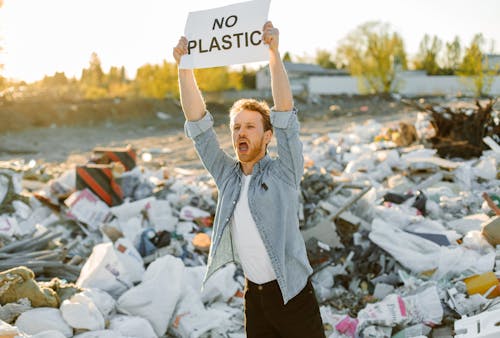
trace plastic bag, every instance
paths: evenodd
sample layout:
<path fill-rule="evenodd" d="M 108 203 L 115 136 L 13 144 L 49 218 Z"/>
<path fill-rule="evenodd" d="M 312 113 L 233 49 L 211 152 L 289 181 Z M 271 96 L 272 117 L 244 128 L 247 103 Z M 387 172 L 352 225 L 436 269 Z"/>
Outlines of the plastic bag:
<path fill-rule="evenodd" d="M 98 308 L 102 315 L 106 318 L 112 313 L 116 306 L 116 301 L 106 292 L 100 289 L 96 288 L 88 288 L 80 293 L 91 299 L 97 308 Z"/>
<path fill-rule="evenodd" d="M 132 336 L 144 338 L 156 338 L 157 336 L 152 326 L 147 319 L 140 317 L 134 316 L 118 315 L 110 319 L 109 329 L 119 332 L 124 335 L 128 336 Z"/>
<path fill-rule="evenodd" d="M 127 291 L 118 299 L 117 308 L 120 312 L 130 315 L 140 316 L 149 320 L 158 336 L 160 336 L 164 334 L 175 310 L 175 307 L 181 295 L 184 282 L 184 265 L 181 259 L 175 257 L 170 255 L 166 255 L 156 260 L 149 265 L 143 277 L 143 281 L 137 286 Z"/>
<path fill-rule="evenodd" d="M 66 337 L 73 337 L 73 330 L 64 320 L 59 309 L 51 308 L 34 308 L 36 309 L 29 310 L 21 314 L 16 321 L 15 325 L 22 331 L 25 333 L 33 335 L 49 330 L 53 330 L 58 331 Z"/>
<path fill-rule="evenodd" d="M 76 283 L 79 287 L 86 288 L 98 288 L 107 292 L 116 299 L 133 285 L 131 276 L 126 267 L 118 256 L 113 246 L 113 243 L 102 243 L 94 246 L 92 253 L 83 266 L 79 277 Z"/>
<path fill-rule="evenodd" d="M 101 330 L 105 328 L 104 317 L 90 298 L 84 294 L 79 293 L 74 295 L 69 299 L 63 301 L 60 307 L 61 312 L 64 319 L 69 325 L 76 329 Z"/>

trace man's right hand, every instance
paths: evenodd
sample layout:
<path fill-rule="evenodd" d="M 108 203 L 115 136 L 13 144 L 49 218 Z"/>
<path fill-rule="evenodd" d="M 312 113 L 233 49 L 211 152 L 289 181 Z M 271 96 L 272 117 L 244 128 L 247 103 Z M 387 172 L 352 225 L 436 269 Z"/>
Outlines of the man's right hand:
<path fill-rule="evenodd" d="M 188 53 L 188 41 L 186 37 L 182 36 L 179 40 L 177 46 L 173 48 L 173 56 L 178 66 L 180 63 L 181 57 L 186 54 Z"/>

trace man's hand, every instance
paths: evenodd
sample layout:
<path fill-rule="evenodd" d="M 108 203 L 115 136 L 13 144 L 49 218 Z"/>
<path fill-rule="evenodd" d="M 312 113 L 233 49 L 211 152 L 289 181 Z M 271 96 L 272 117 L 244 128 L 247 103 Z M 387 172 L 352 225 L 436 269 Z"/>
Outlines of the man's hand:
<path fill-rule="evenodd" d="M 173 48 L 173 56 L 178 66 L 180 63 L 181 57 L 186 54 L 188 53 L 188 41 L 186 37 L 182 36 L 179 40 L 177 46 Z"/>
<path fill-rule="evenodd" d="M 279 30 L 273 26 L 272 21 L 268 21 L 264 24 L 263 29 L 263 37 L 262 39 L 264 43 L 268 45 L 271 51 L 276 52 L 278 51 L 279 43 Z"/>

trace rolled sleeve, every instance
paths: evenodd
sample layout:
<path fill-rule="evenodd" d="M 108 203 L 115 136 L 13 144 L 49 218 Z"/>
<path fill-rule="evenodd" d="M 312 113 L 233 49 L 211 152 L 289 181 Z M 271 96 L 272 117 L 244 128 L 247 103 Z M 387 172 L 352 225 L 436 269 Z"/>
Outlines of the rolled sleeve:
<path fill-rule="evenodd" d="M 205 114 L 201 119 L 196 121 L 192 121 L 186 120 L 184 126 L 185 135 L 190 138 L 193 139 L 204 132 L 213 127 L 214 122 L 213 121 L 213 117 L 208 110 Z"/>
<path fill-rule="evenodd" d="M 278 112 L 273 109 L 271 111 L 271 116 L 270 116 L 273 127 L 284 129 L 289 127 L 292 119 L 295 119 L 297 116 L 297 110 L 295 107 L 290 111 Z"/>

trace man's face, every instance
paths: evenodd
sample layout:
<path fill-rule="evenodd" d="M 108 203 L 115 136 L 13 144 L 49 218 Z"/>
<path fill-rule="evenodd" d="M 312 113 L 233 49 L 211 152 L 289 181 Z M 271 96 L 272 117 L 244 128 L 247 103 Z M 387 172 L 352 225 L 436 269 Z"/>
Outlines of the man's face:
<path fill-rule="evenodd" d="M 265 155 L 266 149 L 266 145 L 270 142 L 272 135 L 272 130 L 264 131 L 262 116 L 257 112 L 249 110 L 243 110 L 234 116 L 230 124 L 232 136 L 233 147 L 239 161 L 244 163 L 247 162 L 254 163 L 261 159 Z"/>

